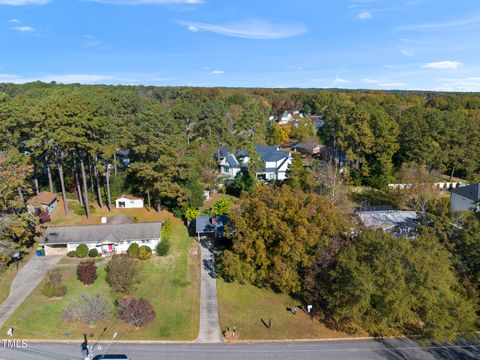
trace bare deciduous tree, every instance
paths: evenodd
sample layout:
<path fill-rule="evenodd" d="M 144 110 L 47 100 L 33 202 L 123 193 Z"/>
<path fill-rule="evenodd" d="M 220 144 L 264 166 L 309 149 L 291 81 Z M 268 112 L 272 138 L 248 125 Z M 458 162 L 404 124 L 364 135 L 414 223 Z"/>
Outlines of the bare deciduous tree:
<path fill-rule="evenodd" d="M 105 319 L 111 312 L 111 300 L 100 294 L 96 294 L 92 295 L 87 293 L 83 293 L 71 301 L 67 308 L 65 310 L 63 314 L 63 319 L 74 322 L 77 321 L 93 326 L 98 321 Z"/>
<path fill-rule="evenodd" d="M 119 301 L 119 314 L 121 319 L 127 323 L 131 324 L 138 328 L 144 326 L 150 322 L 155 318 L 155 312 L 153 308 L 148 301 L 142 298 L 138 299 L 130 298 L 126 298 Z"/>

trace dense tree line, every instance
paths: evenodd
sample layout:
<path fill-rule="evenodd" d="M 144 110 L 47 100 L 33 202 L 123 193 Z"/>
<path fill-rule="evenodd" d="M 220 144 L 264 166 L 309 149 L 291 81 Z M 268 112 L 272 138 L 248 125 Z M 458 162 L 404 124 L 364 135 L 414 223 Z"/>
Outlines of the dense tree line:
<path fill-rule="evenodd" d="M 422 212 L 425 222 L 417 243 L 400 242 L 386 235 L 375 233 L 352 234 L 348 218 L 339 211 L 339 170 L 335 165 L 313 162 L 307 169 L 296 155 L 286 185 L 257 186 L 255 176 L 260 162 L 253 149 L 253 143 L 279 144 L 289 139 L 297 141 L 319 141 L 344 154 L 348 161 L 342 175 L 343 182 L 380 188 L 393 181 L 419 181 L 437 172 L 473 180 L 478 179 L 480 163 L 480 95 L 419 92 L 196 88 L 178 87 L 90 86 L 32 83 L 23 85 L 0 84 L 0 265 L 9 264 L 13 251 L 29 246 L 35 236 L 37 220 L 25 212 L 25 199 L 40 190 L 59 192 L 65 204 L 75 198 L 88 216 L 92 202 L 111 208 L 113 197 L 128 192 L 144 196 L 149 207 L 160 210 L 165 206 L 179 215 L 183 213 L 195 214 L 203 200 L 203 189 L 215 185 L 216 169 L 214 156 L 219 145 L 249 150 L 253 161 L 231 183 L 231 191 L 242 197 L 232 214 L 231 246 L 223 253 L 222 272 L 227 279 L 249 282 L 294 294 L 312 303 L 339 326 L 364 329 L 375 334 L 421 334 L 433 338 L 441 338 L 453 333 L 471 330 L 474 326 L 476 305 L 478 301 L 478 217 L 453 218 L 448 212 L 448 207 L 431 192 L 405 194 L 397 201 Z M 267 116 L 295 110 L 324 119 L 324 125 L 317 130 L 309 118 L 298 119 L 298 126 L 280 126 L 269 121 Z M 121 151 L 128 153 L 129 164 L 122 163 Z"/>

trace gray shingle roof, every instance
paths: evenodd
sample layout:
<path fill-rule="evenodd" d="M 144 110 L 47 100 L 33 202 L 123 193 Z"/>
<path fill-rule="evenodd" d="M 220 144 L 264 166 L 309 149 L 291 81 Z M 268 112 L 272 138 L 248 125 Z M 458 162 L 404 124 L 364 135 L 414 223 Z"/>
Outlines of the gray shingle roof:
<path fill-rule="evenodd" d="M 480 200 L 480 183 L 475 184 L 461 187 L 454 189 L 451 190 L 452 193 L 456 194 L 473 201 L 476 202 Z"/>
<path fill-rule="evenodd" d="M 91 225 L 78 226 L 58 227 L 48 227 L 45 238 L 42 243 L 47 244 L 90 243 L 101 243 L 106 241 L 116 243 L 127 240 L 143 240 L 156 239 L 160 238 L 162 222 L 143 222 L 145 223 L 121 224 L 113 224 Z"/>
<path fill-rule="evenodd" d="M 227 161 L 230 166 L 234 168 L 236 167 L 240 167 L 240 166 L 237 160 L 233 154 L 229 154 L 226 158 Z"/>
<path fill-rule="evenodd" d="M 208 216 L 198 216 L 196 219 L 196 233 L 223 233 L 225 226 L 229 221 L 228 217 L 223 215 L 221 216 L 215 216 L 215 222 L 213 225 L 211 220 L 213 216 L 206 215 Z"/>
<path fill-rule="evenodd" d="M 303 143 L 299 143 L 295 145 L 294 148 L 299 149 L 304 149 L 304 150 L 312 152 L 313 151 L 318 147 L 321 145 L 317 144 L 313 144 Z"/>

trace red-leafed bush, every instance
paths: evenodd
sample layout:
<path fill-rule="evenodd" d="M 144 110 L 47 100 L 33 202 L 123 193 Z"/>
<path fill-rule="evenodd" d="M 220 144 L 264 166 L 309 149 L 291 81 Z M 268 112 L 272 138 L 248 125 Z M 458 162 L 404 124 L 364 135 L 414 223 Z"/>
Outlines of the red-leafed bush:
<path fill-rule="evenodd" d="M 78 264 L 77 269 L 77 276 L 80 281 L 85 285 L 89 285 L 94 283 L 97 277 L 97 268 L 94 262 L 95 261 L 85 261 Z"/>
<path fill-rule="evenodd" d="M 155 318 L 156 314 L 154 310 L 150 304 L 147 300 L 142 298 L 138 299 L 132 298 L 124 298 L 118 302 L 119 306 L 119 316 L 123 321 L 136 327 L 140 327 L 144 326 L 149 323 Z"/>

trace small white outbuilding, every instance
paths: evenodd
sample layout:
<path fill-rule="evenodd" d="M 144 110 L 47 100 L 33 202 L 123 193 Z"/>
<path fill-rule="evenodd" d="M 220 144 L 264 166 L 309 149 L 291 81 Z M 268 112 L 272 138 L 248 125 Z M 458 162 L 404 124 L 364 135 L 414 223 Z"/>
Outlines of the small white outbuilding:
<path fill-rule="evenodd" d="M 116 208 L 143 208 L 144 206 L 144 200 L 141 198 L 136 197 L 129 195 L 122 195 L 122 196 L 118 198 L 115 200 L 115 204 Z"/>

